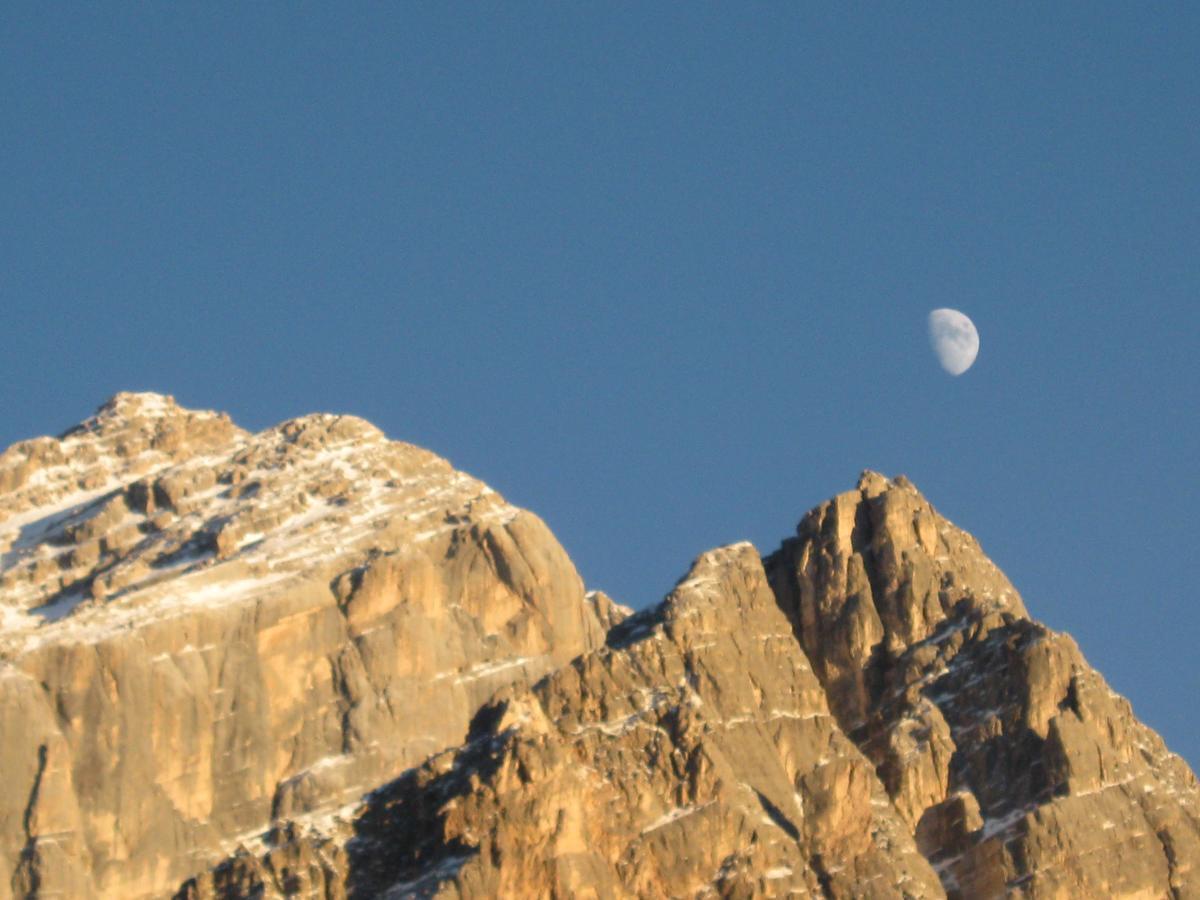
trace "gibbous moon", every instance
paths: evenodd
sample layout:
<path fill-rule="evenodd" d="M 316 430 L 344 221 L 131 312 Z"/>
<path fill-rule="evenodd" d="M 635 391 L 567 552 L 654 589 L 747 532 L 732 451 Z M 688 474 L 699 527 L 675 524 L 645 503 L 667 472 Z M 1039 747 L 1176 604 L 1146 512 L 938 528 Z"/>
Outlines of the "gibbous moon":
<path fill-rule="evenodd" d="M 943 369 L 954 376 L 962 375 L 975 362 L 980 346 L 980 339 L 974 324 L 966 315 L 956 310 L 947 308 L 939 308 L 930 312 L 928 321 L 931 346 Z"/>

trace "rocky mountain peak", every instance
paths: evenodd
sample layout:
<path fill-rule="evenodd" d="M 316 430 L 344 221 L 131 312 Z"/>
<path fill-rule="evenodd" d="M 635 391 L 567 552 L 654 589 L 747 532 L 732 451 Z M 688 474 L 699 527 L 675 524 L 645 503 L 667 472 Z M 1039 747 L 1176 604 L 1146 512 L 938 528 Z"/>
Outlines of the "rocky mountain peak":
<path fill-rule="evenodd" d="M 101 404 L 92 418 L 83 423 L 81 427 L 88 428 L 93 425 L 124 420 L 129 421 L 160 416 L 177 415 L 184 411 L 178 406 L 174 397 L 153 392 L 142 392 L 120 391 Z"/>
<path fill-rule="evenodd" d="M 361 418 L 323 414 L 299 417 L 252 435 L 217 413 L 187 410 L 166 396 L 121 393 L 63 436 L 19 442 L 0 459 L 0 733 L 5 734 L 0 770 L 12 789 L 0 803 L 0 895 L 156 896 L 198 869 L 196 860 L 219 858 L 239 836 L 267 834 L 273 817 L 317 821 L 398 772 L 463 739 L 475 709 L 504 684 L 533 679 L 602 641 L 605 625 L 622 614 L 606 597 L 587 601 L 574 566 L 542 522 L 429 451 L 391 440 Z"/>
<path fill-rule="evenodd" d="M 1018 593 L 971 536 L 940 516 L 909 480 L 901 476 L 893 480 L 869 470 L 860 477 L 856 490 L 840 494 L 807 513 L 798 525 L 796 537 L 786 542 L 766 563 L 783 602 L 794 611 L 802 640 L 812 654 L 833 642 L 843 648 L 829 661 L 832 667 L 855 660 L 846 673 L 861 668 L 871 653 L 895 653 L 932 635 L 947 617 L 968 608 L 980 614 L 1004 611 L 1017 616 L 1027 615 Z M 850 693 L 861 695 L 861 683 Z"/>
<path fill-rule="evenodd" d="M 1193 896 L 1200 854 L 1200 791 L 1194 777 L 1090 667 L 1073 641 L 1031 619 L 1018 593 L 970 535 L 946 520 L 907 479 L 873 472 L 802 517 L 794 535 L 764 559 L 748 542 L 702 552 L 658 607 L 633 612 L 585 585 L 545 524 L 430 452 L 393 440 L 357 417 L 314 413 L 250 434 L 217 413 L 191 411 L 158 394 L 119 394 L 62 437 L 25 440 L 0 454 L 0 769 L 0 896 L 324 897 L 665 896 L 975 897 L 980 896 Z"/>
<path fill-rule="evenodd" d="M 1164 896 L 1187 880 L 1172 848 L 1185 844 L 1199 853 L 1196 780 L 1087 664 L 1073 641 L 1031 619 L 1019 595 L 971 536 L 943 518 L 908 480 L 866 472 L 854 491 L 839 495 L 806 514 L 792 538 L 764 562 L 776 597 L 791 621 L 842 728 L 873 763 L 897 812 L 907 821 L 950 894 L 964 897 L 999 895 L 1018 887 L 1071 896 Z M 1093 828 L 1118 806 L 1128 831 L 1097 837 Z M 1077 856 L 1103 846 L 1114 858 L 1103 864 Z"/>
<path fill-rule="evenodd" d="M 172 396 L 148 392 L 119 392 L 100 406 L 92 416 L 60 435 L 60 443 L 72 444 L 74 439 L 87 437 L 86 445 L 107 447 L 119 458 L 135 457 L 149 450 L 180 456 L 201 451 L 242 433 L 232 425 L 227 415 L 211 411 L 192 411 L 179 406 Z"/>
<path fill-rule="evenodd" d="M 172 398 L 154 394 L 119 393 L 100 407 L 95 414 L 57 437 L 39 437 L 17 443 L 0 454 L 0 517 L 69 502 L 91 495 L 132 476 L 147 473 L 184 459 L 230 446 L 245 435 L 222 414 L 181 409 Z"/>

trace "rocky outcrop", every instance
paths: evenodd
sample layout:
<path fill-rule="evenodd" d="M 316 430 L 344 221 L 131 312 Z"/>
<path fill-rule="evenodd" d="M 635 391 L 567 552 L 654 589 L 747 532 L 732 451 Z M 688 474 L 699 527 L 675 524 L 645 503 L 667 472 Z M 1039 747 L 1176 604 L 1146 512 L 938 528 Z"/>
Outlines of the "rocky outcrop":
<path fill-rule="evenodd" d="M 311 897 L 343 885 L 355 896 L 595 897 L 740 896 L 830 896 L 925 897 L 940 892 L 938 879 L 888 798 L 870 763 L 844 734 L 773 596 L 756 550 L 745 543 L 704 554 L 660 608 L 628 618 L 609 633 L 608 646 L 585 655 L 527 690 L 508 690 L 480 710 L 465 746 L 438 756 L 373 795 L 356 821 L 345 864 L 308 883 Z M 230 883 L 252 883 L 272 897 L 287 893 L 271 862 L 241 857 L 184 890 L 189 897 L 219 896 Z M 315 859 L 321 840 L 310 839 L 289 853 Z"/>
<path fill-rule="evenodd" d="M 392 441 L 354 417 L 308 416 L 251 436 L 217 414 L 189 412 L 156 395 L 120 395 L 75 430 L 16 445 L 0 457 L 0 777 L 0 896 L 349 897 L 1200 897 L 1200 790 L 1191 772 L 1090 668 L 1071 639 L 1031 620 L 1018 594 L 970 536 L 944 520 L 908 481 L 865 472 L 857 487 L 807 514 L 792 537 L 765 560 L 747 543 L 706 552 L 658 607 L 634 613 L 584 585 L 545 525 L 430 453 Z"/>
<path fill-rule="evenodd" d="M 312 415 L 251 436 L 215 414 L 189 412 L 156 395 L 120 395 L 62 438 L 24 442 L 0 455 L 1 512 L 0 751 L 0 896 L 159 896 L 239 843 L 256 841 L 275 819 L 320 821 L 431 754 L 462 742 L 472 715 L 495 690 L 509 683 L 527 683 L 601 641 L 604 629 L 570 561 L 542 522 L 424 450 L 388 440 L 370 424 L 351 417 Z"/>
<path fill-rule="evenodd" d="M 794 537 L 764 561 L 746 544 L 704 554 L 661 606 L 614 623 L 605 646 L 584 655 L 527 690 L 507 689 L 480 709 L 467 740 L 374 792 L 340 833 L 292 833 L 262 857 L 244 852 L 186 886 L 183 896 L 290 896 L 284 860 L 311 860 L 299 895 L 312 897 L 671 896 L 955 897 L 1196 897 L 1200 799 L 1194 777 L 1086 663 L 1072 641 L 1029 619 L 1019 595 L 969 536 L 940 517 L 908 481 L 866 473 L 857 488 L 807 514 Z"/>
<path fill-rule="evenodd" d="M 1071 639 L 1029 619 L 1016 592 L 970 536 L 940 517 L 908 481 L 866 473 L 855 491 L 837 497 L 807 515 L 791 540 L 766 562 L 773 587 L 823 685 L 838 720 L 876 767 L 895 809 L 909 825 L 951 896 L 1118 897 L 1200 897 L 1200 794 L 1193 774 L 1088 665 Z"/>

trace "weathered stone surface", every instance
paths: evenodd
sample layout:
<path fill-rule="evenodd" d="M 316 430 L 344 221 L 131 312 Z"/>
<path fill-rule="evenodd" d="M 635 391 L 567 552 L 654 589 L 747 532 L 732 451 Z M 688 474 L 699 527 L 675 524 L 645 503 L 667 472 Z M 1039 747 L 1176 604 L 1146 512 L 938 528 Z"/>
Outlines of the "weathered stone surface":
<path fill-rule="evenodd" d="M 353 826 L 347 880 L 352 896 L 575 897 L 761 896 L 920 897 L 941 895 L 938 879 L 891 806 L 869 762 L 842 733 L 824 701 L 823 693 L 770 590 L 757 552 L 745 544 L 705 553 L 659 609 L 628 618 L 609 633 L 608 646 L 580 657 L 529 690 L 509 689 L 481 710 L 465 746 L 438 756 L 371 796 Z M 228 863 L 249 878 L 263 863 L 247 859 Z M 192 897 L 218 896 L 189 886 Z M 276 881 L 267 896 L 283 896 Z"/>
<path fill-rule="evenodd" d="M 602 640 L 602 626 L 569 559 L 542 522 L 424 450 L 387 440 L 372 426 L 351 417 L 309 416 L 251 436 L 215 414 L 189 412 L 155 395 L 119 395 L 87 422 L 58 439 L 27 441 L 0 455 L 0 478 L 10 489 L 0 502 L 0 719 L 4 736 L 0 759 L 0 896 L 159 896 L 282 817 L 320 819 L 437 751 L 461 742 L 474 711 L 500 686 L 534 679 Z"/>
<path fill-rule="evenodd" d="M 858 487 L 809 513 L 792 539 L 762 565 L 752 547 L 741 545 L 706 554 L 659 608 L 631 616 L 610 629 L 606 646 L 579 658 L 530 689 L 504 691 L 480 711 L 468 740 L 375 792 L 345 827 L 346 865 L 321 886 L 346 885 L 353 896 L 510 896 L 1187 897 L 1197 896 L 1200 824 L 1196 779 L 1086 663 L 1072 641 L 1029 619 L 1018 595 L 970 537 L 940 517 L 909 483 L 867 473 Z M 248 857 L 232 869 L 256 872 L 265 863 Z M 266 895 L 285 895 L 275 880 Z M 327 834 L 305 837 L 318 848 Z"/>
<path fill-rule="evenodd" d="M 448 896 L 1178 897 L 1200 896 L 1200 791 L 1192 774 L 1088 665 L 1071 639 L 1030 620 L 1018 594 L 969 536 L 942 518 L 907 480 L 866 473 L 857 487 L 808 513 L 791 539 L 764 561 L 745 543 L 704 553 L 660 606 L 635 614 L 584 586 L 547 526 L 426 451 L 392 441 L 354 417 L 310 415 L 251 436 L 215 413 L 190 412 L 157 395 L 120 395 L 65 436 L 21 442 L 0 456 L 0 897 L 363 897 Z"/>
<path fill-rule="evenodd" d="M 1200 884 L 1193 869 L 1200 860 L 1200 796 L 1194 776 L 1087 664 L 1072 640 L 1029 619 L 1018 595 L 970 537 L 939 516 L 908 481 L 865 473 L 856 491 L 841 495 L 807 515 L 793 538 L 765 563 L 777 595 L 825 688 L 835 715 L 874 764 L 898 813 L 909 823 L 951 896 L 1122 897 L 1199 896 Z"/>

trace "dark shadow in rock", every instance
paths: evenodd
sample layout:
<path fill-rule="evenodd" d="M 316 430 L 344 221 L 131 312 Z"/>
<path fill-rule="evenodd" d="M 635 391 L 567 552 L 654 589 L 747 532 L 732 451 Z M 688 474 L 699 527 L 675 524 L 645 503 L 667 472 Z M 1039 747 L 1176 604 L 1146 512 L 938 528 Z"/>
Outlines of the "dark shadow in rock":
<path fill-rule="evenodd" d="M 800 835 L 796 826 L 775 804 L 759 791 L 754 791 L 764 811 L 771 821 L 787 834 L 794 841 L 799 841 Z"/>
<path fill-rule="evenodd" d="M 354 823 L 354 836 L 346 846 L 349 866 L 347 895 L 354 900 L 364 900 L 398 888 L 397 896 L 432 896 L 439 884 L 453 877 L 478 850 L 458 841 L 444 841 L 446 808 L 450 800 L 470 795 L 474 784 L 493 775 L 502 762 L 509 736 L 490 734 L 485 721 L 473 723 L 473 733 L 479 735 L 457 750 L 446 752 L 367 795 L 365 807 Z"/>
<path fill-rule="evenodd" d="M 54 622 L 59 621 L 73 614 L 78 607 L 92 598 L 86 589 L 79 585 L 72 585 L 47 599 L 45 603 L 30 610 L 30 613 L 39 617 L 45 622 Z"/>
<path fill-rule="evenodd" d="M 624 649 L 651 636 L 655 629 L 664 623 L 664 605 L 660 604 L 638 612 L 619 623 L 609 630 L 606 637 L 606 645 L 613 650 Z"/>
<path fill-rule="evenodd" d="M 187 541 L 171 552 L 158 556 L 151 564 L 151 569 L 167 569 L 181 567 L 187 568 L 214 558 L 216 549 L 214 535 L 208 532 L 201 532 L 190 537 Z"/>

